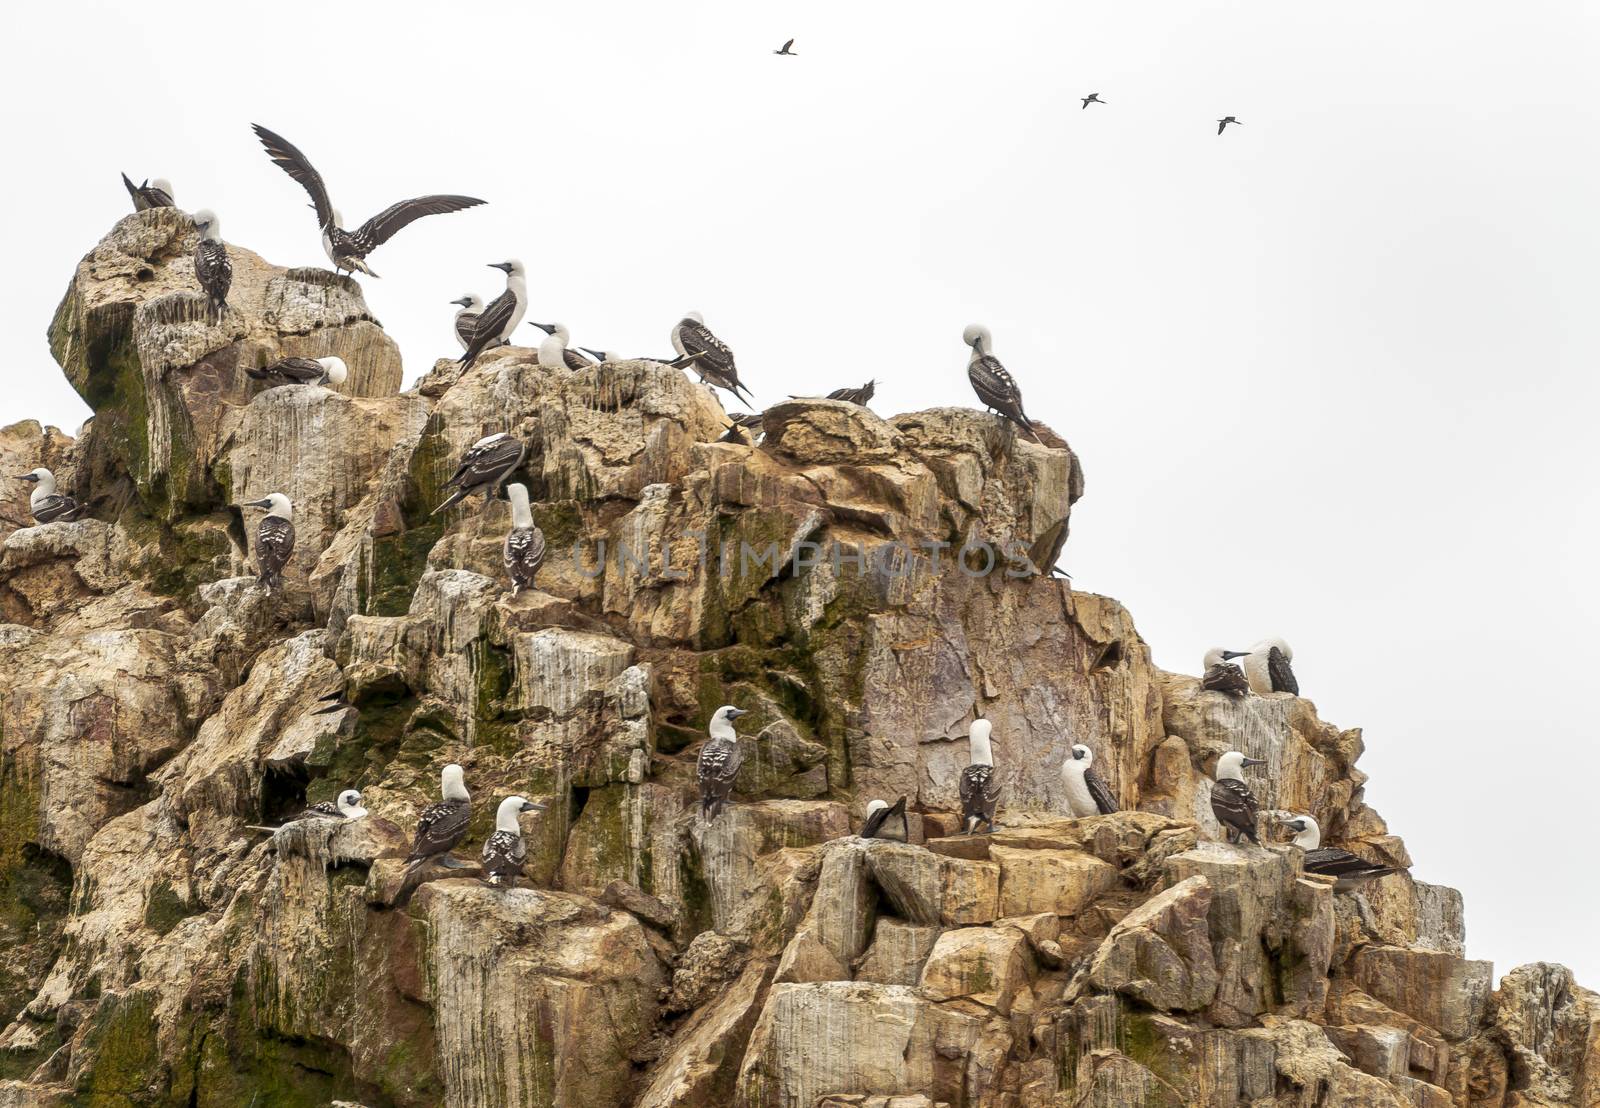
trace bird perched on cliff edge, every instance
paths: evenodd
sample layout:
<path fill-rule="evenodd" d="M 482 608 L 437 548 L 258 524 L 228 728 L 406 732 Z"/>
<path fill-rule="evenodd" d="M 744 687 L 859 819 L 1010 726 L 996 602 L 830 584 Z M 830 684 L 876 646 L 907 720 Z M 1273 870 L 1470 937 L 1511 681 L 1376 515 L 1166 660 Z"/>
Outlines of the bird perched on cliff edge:
<path fill-rule="evenodd" d="M 320 174 L 298 148 L 270 130 L 253 123 L 253 129 L 272 160 L 307 191 L 316 214 L 325 252 L 337 271 L 359 271 L 371 277 L 379 276 L 364 263 L 366 257 L 401 229 L 423 216 L 448 213 L 484 204 L 484 200 L 460 195 L 429 195 L 399 202 L 390 206 L 352 232 L 343 229 L 341 215 L 332 205 Z"/>
<path fill-rule="evenodd" d="M 832 400 L 842 401 L 865 407 L 875 393 L 875 380 L 870 380 L 860 387 L 844 387 L 832 391 L 822 398 Z M 815 397 L 798 396 L 790 393 L 790 399 L 811 399 Z"/>
<path fill-rule="evenodd" d="M 30 493 L 30 513 L 37 524 L 77 521 L 84 509 L 72 497 L 56 493 L 56 478 L 48 468 L 39 467 L 19 476 L 19 480 L 31 482 L 36 486 Z"/>
<path fill-rule="evenodd" d="M 1292 813 L 1278 821 L 1284 826 L 1296 832 L 1292 844 L 1304 851 L 1303 872 L 1336 878 L 1335 891 L 1346 891 L 1363 882 L 1400 872 L 1396 867 L 1369 861 L 1343 849 L 1320 846 L 1320 829 L 1315 819 L 1309 815 L 1298 815 Z"/>
<path fill-rule="evenodd" d="M 321 385 L 336 388 L 347 380 L 348 370 L 343 360 L 337 356 L 327 356 L 319 358 L 286 357 L 264 367 L 249 367 L 245 369 L 246 375 L 255 380 L 266 382 L 273 386 L 292 385 Z"/>
<path fill-rule="evenodd" d="M 1090 93 L 1087 97 L 1081 98 L 1082 104 L 1082 109 L 1086 109 L 1091 103 L 1103 104 L 1107 103 L 1100 99 L 1098 93 Z"/>
<path fill-rule="evenodd" d="M 304 821 L 329 819 L 351 821 L 364 818 L 370 813 L 363 807 L 361 794 L 357 790 L 348 789 L 341 792 L 333 802 L 323 801 L 309 806 L 277 827 L 257 825 L 246 825 L 248 829 L 275 833 L 287 826 Z"/>
<path fill-rule="evenodd" d="M 1256 823 L 1259 807 L 1257 800 L 1242 778 L 1242 768 L 1267 764 L 1265 760 L 1249 758 L 1237 751 L 1228 751 L 1219 758 L 1215 770 L 1215 782 L 1211 791 L 1211 806 L 1214 814 L 1226 833 L 1228 843 L 1236 843 L 1241 835 L 1260 846 Z"/>
<path fill-rule="evenodd" d="M 730 795 L 742 761 L 738 738 L 733 722 L 749 712 L 732 705 L 724 705 L 715 712 L 708 727 L 709 737 L 700 752 L 697 762 L 697 775 L 700 793 L 702 818 L 712 821 L 716 818 Z"/>
<path fill-rule="evenodd" d="M 445 766 L 441 773 L 441 801 L 425 808 L 419 817 L 413 846 L 406 859 L 407 866 L 399 888 L 392 902 L 393 907 L 405 907 L 420 882 L 426 866 L 436 859 L 448 866 L 453 864 L 446 856 L 466 835 L 471 815 L 470 795 L 464 784 L 464 771 L 460 765 L 452 763 Z"/>
<path fill-rule="evenodd" d="M 455 491 L 429 515 L 437 514 L 451 507 L 468 496 L 481 491 L 487 499 L 497 495 L 501 487 L 521 463 L 526 453 L 525 445 L 505 432 L 501 432 L 481 438 L 465 452 L 456 470 L 444 483 L 443 487 Z"/>
<path fill-rule="evenodd" d="M 1069 809 L 1075 818 L 1114 813 L 1120 810 L 1114 795 L 1104 780 L 1093 767 L 1093 753 L 1087 745 L 1077 744 L 1071 748 L 1070 755 L 1063 763 L 1062 776 Z"/>
<path fill-rule="evenodd" d="M 1299 696 L 1299 686 L 1291 667 L 1293 653 L 1286 641 L 1280 638 L 1269 638 L 1255 644 L 1245 659 L 1243 665 L 1251 690 L 1258 695 L 1266 695 L 1276 692 L 1285 692 Z"/>
<path fill-rule="evenodd" d="M 506 289 L 485 307 L 473 325 L 471 338 L 459 363 L 464 374 L 484 350 L 510 342 L 510 337 L 525 315 L 528 303 L 524 265 L 519 259 L 509 259 L 500 263 L 490 263 L 488 267 L 500 269 L 506 273 Z"/>
<path fill-rule="evenodd" d="M 510 483 L 506 488 L 512 515 L 512 526 L 504 542 L 503 561 L 512 583 L 514 597 L 525 587 L 531 588 L 546 552 L 545 536 L 533 520 L 527 487 L 519 483 Z"/>
<path fill-rule="evenodd" d="M 291 500 L 282 493 L 275 492 L 260 500 L 246 503 L 242 507 L 258 507 L 267 509 L 267 514 L 258 525 L 256 557 L 260 584 L 272 590 L 282 589 L 282 571 L 293 552 L 295 541 L 295 531 L 292 520 L 293 513 Z"/>
<path fill-rule="evenodd" d="M 876 838 L 895 841 L 908 842 L 910 837 L 906 795 L 901 795 L 893 806 L 881 799 L 874 799 L 869 802 L 864 822 L 858 835 L 863 838 Z"/>
<path fill-rule="evenodd" d="M 1022 428 L 1038 443 L 1038 437 L 1024 412 L 1020 388 L 1013 377 L 990 351 L 991 337 L 987 328 L 973 323 L 965 329 L 963 339 L 972 349 L 968 367 L 969 379 L 979 399 L 989 409 Z"/>
<path fill-rule="evenodd" d="M 484 307 L 483 299 L 475 294 L 468 294 L 450 302 L 460 307 L 454 318 L 454 331 L 459 343 L 464 351 L 470 348 L 475 325 Z"/>
<path fill-rule="evenodd" d="M 1218 126 L 1218 135 L 1221 135 L 1229 124 L 1238 125 L 1243 125 L 1232 115 L 1217 120 Z"/>
<path fill-rule="evenodd" d="M 1001 783 L 994 768 L 991 741 L 992 724 L 988 719 L 980 718 L 974 721 L 969 732 L 969 765 L 962 770 L 958 782 L 958 791 L 962 806 L 963 826 L 966 834 L 973 835 L 980 820 L 989 832 L 993 830 Z"/>
<path fill-rule="evenodd" d="M 732 392 L 753 405 L 753 399 L 740 381 L 731 349 L 707 328 L 699 312 L 690 311 L 673 328 L 670 335 L 671 341 L 679 356 L 672 364 L 685 366 L 694 370 L 703 382 Z"/>
<path fill-rule="evenodd" d="M 1204 690 L 1221 692 L 1233 696 L 1243 696 L 1249 692 L 1249 683 L 1243 670 L 1230 659 L 1248 656 L 1249 652 L 1232 651 L 1218 647 L 1210 649 L 1204 656 L 1201 686 Z"/>
<path fill-rule="evenodd" d="M 762 414 L 729 413 L 730 424 L 718 441 L 751 445 L 751 433 L 758 437 L 763 433 L 764 419 Z"/>
<path fill-rule="evenodd" d="M 200 236 L 194 253 L 194 267 L 197 281 L 207 301 L 212 319 L 219 319 L 225 310 L 233 272 L 227 249 L 220 236 L 220 222 L 216 214 L 207 208 L 193 214 L 192 218 Z"/>
<path fill-rule="evenodd" d="M 538 346 L 538 362 L 542 368 L 578 370 L 588 368 L 598 363 L 587 358 L 576 350 L 569 347 L 570 333 L 566 327 L 559 323 L 535 323 L 531 324 L 544 331 L 547 337 Z"/>
<path fill-rule="evenodd" d="M 492 887 L 514 888 L 522 874 L 527 852 L 519 818 L 522 813 L 546 810 L 546 805 L 529 801 L 520 796 L 510 796 L 501 801 L 497 811 L 495 831 L 485 840 L 481 855 L 483 873 L 482 882 Z"/>
<path fill-rule="evenodd" d="M 136 187 L 124 172 L 122 179 L 133 203 L 135 212 L 139 212 L 154 208 L 175 206 L 172 185 L 165 178 L 147 179 Z"/>

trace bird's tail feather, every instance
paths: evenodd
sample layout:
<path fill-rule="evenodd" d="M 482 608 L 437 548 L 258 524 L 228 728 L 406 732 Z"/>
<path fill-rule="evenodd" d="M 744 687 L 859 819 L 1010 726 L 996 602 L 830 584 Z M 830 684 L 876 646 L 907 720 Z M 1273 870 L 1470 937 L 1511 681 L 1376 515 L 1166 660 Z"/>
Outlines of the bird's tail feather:
<path fill-rule="evenodd" d="M 439 513 L 453 506 L 461 501 L 468 495 L 466 491 L 458 487 L 445 502 L 442 503 L 430 513 L 430 517 Z"/>
<path fill-rule="evenodd" d="M 120 175 L 130 196 L 136 196 L 137 192 L 137 188 L 124 172 Z"/>
<path fill-rule="evenodd" d="M 412 898 L 416 890 L 423 882 L 422 876 L 429 859 L 420 859 L 409 864 L 404 873 L 400 885 L 390 903 L 391 908 L 404 908 Z"/>

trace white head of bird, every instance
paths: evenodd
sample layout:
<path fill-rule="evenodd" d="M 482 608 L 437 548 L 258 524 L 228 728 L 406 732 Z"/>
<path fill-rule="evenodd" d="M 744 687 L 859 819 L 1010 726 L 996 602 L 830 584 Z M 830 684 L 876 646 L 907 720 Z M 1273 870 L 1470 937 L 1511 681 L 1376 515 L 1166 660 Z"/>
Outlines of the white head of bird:
<path fill-rule="evenodd" d="M 1252 647 L 1251 653 L 1259 653 L 1264 655 L 1274 648 L 1278 650 L 1286 660 L 1293 661 L 1293 652 L 1288 643 L 1279 636 L 1262 640 Z"/>
<path fill-rule="evenodd" d="M 209 241 L 220 241 L 220 222 L 214 211 L 207 209 L 203 209 L 192 214 L 192 219 L 202 238 Z"/>
<path fill-rule="evenodd" d="M 48 468 L 39 467 L 19 476 L 19 480 L 27 481 L 36 484 L 30 495 L 30 501 L 36 501 L 54 495 L 55 489 L 55 477 Z"/>
<path fill-rule="evenodd" d="M 481 312 L 484 303 L 480 297 L 475 294 L 468 294 L 451 302 L 452 304 L 459 305 L 463 312 Z"/>
<path fill-rule="evenodd" d="M 522 813 L 546 810 L 546 804 L 528 801 L 524 797 L 513 795 L 502 800 L 497 810 L 496 819 L 496 830 L 520 834 L 520 823 L 519 818 Z"/>
<path fill-rule="evenodd" d="M 337 809 L 347 819 L 359 819 L 364 817 L 368 814 L 366 809 L 362 806 L 362 797 L 358 790 L 350 789 L 340 793 L 335 802 Z"/>
<path fill-rule="evenodd" d="M 1296 833 L 1292 841 L 1293 845 L 1307 851 L 1317 849 L 1320 844 L 1320 829 L 1316 820 L 1309 815 L 1291 814 L 1280 819 L 1280 823 Z"/>
<path fill-rule="evenodd" d="M 159 177 L 153 179 L 149 182 L 150 186 L 164 193 L 171 199 L 175 196 L 173 188 L 169 180 Z"/>
<path fill-rule="evenodd" d="M 499 263 L 490 263 L 490 267 L 500 269 L 507 274 L 507 278 L 521 278 L 526 274 L 523 262 L 518 259 L 512 258 Z"/>
<path fill-rule="evenodd" d="M 445 766 L 441 773 L 441 796 L 447 800 L 469 800 L 470 796 L 464 784 L 464 769 L 458 764 L 451 763 Z"/>
<path fill-rule="evenodd" d="M 506 491 L 511 507 L 513 527 L 519 529 L 531 529 L 534 525 L 527 487 L 519 482 L 506 485 Z"/>
<path fill-rule="evenodd" d="M 732 722 L 749 712 L 732 705 L 721 706 L 714 714 L 709 725 L 709 733 L 712 738 L 719 739 L 737 739 L 737 734 Z"/>
<path fill-rule="evenodd" d="M 1086 772 L 1093 764 L 1093 755 L 1090 748 L 1082 744 L 1075 744 L 1071 749 L 1071 758 L 1068 763 L 1070 767 L 1079 772 Z"/>
<path fill-rule="evenodd" d="M 1267 765 L 1266 760 L 1250 758 L 1238 751 L 1230 751 L 1223 754 L 1216 763 L 1215 779 L 1219 781 L 1229 779 L 1243 782 L 1242 770 L 1247 767 Z"/>
<path fill-rule="evenodd" d="M 866 817 L 870 819 L 878 811 L 887 809 L 889 805 L 886 800 L 878 799 L 873 799 L 868 803 L 866 811 Z"/>
<path fill-rule="evenodd" d="M 285 495 L 277 491 L 257 501 L 249 502 L 243 506 L 265 508 L 268 516 L 273 516 L 288 520 L 292 520 L 293 513 L 291 500 Z"/>
<path fill-rule="evenodd" d="M 683 319 L 689 321 L 700 324 L 704 324 L 704 319 L 702 315 L 699 311 L 689 311 L 684 314 Z"/>
<path fill-rule="evenodd" d="M 341 385 L 347 380 L 348 374 L 346 363 L 339 356 L 328 356 L 315 359 L 323 368 L 328 384 L 335 386 Z"/>
<path fill-rule="evenodd" d="M 984 718 L 974 720 L 969 730 L 969 762 L 974 765 L 993 765 L 991 742 L 992 722 Z"/>
<path fill-rule="evenodd" d="M 1207 670 L 1214 666 L 1233 659 L 1248 656 L 1250 652 L 1243 652 L 1228 650 L 1224 648 L 1214 647 L 1205 654 L 1203 661 L 1203 667 Z"/>
<path fill-rule="evenodd" d="M 970 324 L 964 330 L 963 339 L 966 344 L 973 348 L 975 355 L 990 353 L 992 341 L 989 330 L 981 324 Z"/>

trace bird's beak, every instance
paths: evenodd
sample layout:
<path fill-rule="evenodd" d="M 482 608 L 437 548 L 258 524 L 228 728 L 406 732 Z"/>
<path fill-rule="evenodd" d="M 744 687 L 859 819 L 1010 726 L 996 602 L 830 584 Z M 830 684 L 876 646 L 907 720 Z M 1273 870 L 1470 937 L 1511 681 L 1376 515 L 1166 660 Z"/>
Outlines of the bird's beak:
<path fill-rule="evenodd" d="M 243 507 L 261 507 L 263 508 L 271 506 L 271 500 L 263 498 L 257 501 L 243 503 L 238 506 Z"/>
<path fill-rule="evenodd" d="M 547 334 L 553 334 L 555 329 L 554 324 L 549 324 L 533 322 L 532 325 L 541 329 Z"/>
<path fill-rule="evenodd" d="M 505 272 L 509 272 L 511 267 L 509 263 L 501 262 L 503 263 L 490 263 L 488 267 L 499 269 Z"/>
<path fill-rule="evenodd" d="M 521 811 L 525 812 L 546 810 L 547 805 L 537 802 L 529 802 L 522 804 Z"/>
<path fill-rule="evenodd" d="M 749 710 L 734 708 L 728 713 L 728 718 L 735 719 L 742 717 L 744 715 L 749 714 Z"/>
<path fill-rule="evenodd" d="M 579 349 L 598 360 L 604 361 L 604 352 L 593 350 L 589 348 L 580 347 Z"/>
<path fill-rule="evenodd" d="M 1074 750 L 1073 755 L 1074 760 L 1082 760 L 1083 756 L 1081 752 Z"/>
<path fill-rule="evenodd" d="M 1268 764 L 1267 760 L 1263 759 L 1256 759 L 1247 757 L 1242 760 L 1242 767 L 1263 766 Z"/>
<path fill-rule="evenodd" d="M 28 474 L 18 475 L 17 479 L 32 482 L 36 482 L 40 480 L 38 476 L 29 472 Z"/>
<path fill-rule="evenodd" d="M 1229 651 L 1225 650 L 1222 654 L 1223 660 L 1231 660 L 1236 658 L 1249 656 L 1251 652 L 1245 652 Z"/>

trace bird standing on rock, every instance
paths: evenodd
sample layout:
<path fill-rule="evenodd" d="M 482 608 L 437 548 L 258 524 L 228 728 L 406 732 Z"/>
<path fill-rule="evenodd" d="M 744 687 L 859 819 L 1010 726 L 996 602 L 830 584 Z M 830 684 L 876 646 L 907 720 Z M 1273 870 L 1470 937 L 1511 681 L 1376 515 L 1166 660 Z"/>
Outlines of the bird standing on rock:
<path fill-rule="evenodd" d="M 246 503 L 243 507 L 258 507 L 267 509 L 267 514 L 258 525 L 256 554 L 260 584 L 271 590 L 280 590 L 283 584 L 282 571 L 293 552 L 295 542 L 292 503 L 286 495 L 275 492 L 260 500 Z"/>
<path fill-rule="evenodd" d="M 1228 843 L 1236 843 L 1242 835 L 1260 846 L 1256 823 L 1259 807 L 1257 800 L 1242 778 L 1242 768 L 1267 764 L 1265 760 L 1250 758 L 1237 751 L 1229 751 L 1221 756 L 1216 764 L 1215 781 L 1211 791 L 1211 805 L 1214 815 L 1225 831 Z"/>
<path fill-rule="evenodd" d="M 511 796 L 504 799 L 498 807 L 496 817 L 496 830 L 485 840 L 481 855 L 483 873 L 482 882 L 491 887 L 514 888 L 522 875 L 527 852 L 519 818 L 522 813 L 546 810 L 546 805 L 529 801 L 520 796 Z"/>
<path fill-rule="evenodd" d="M 1400 872 L 1396 867 L 1371 862 L 1343 849 L 1320 846 L 1320 829 L 1315 819 L 1309 815 L 1290 814 L 1280 819 L 1280 823 L 1296 833 L 1291 843 L 1304 851 L 1303 869 L 1305 873 L 1336 878 L 1334 891 L 1346 891 L 1363 882 Z"/>
<path fill-rule="evenodd" d="M 1250 691 L 1248 681 L 1243 670 L 1230 660 L 1234 658 L 1249 657 L 1249 652 L 1232 651 L 1217 647 L 1208 651 L 1203 660 L 1202 690 L 1221 692 L 1231 696 L 1244 696 Z"/>
<path fill-rule="evenodd" d="M 701 816 L 708 821 L 716 818 L 730 795 L 742 761 L 738 738 L 733 722 L 749 712 L 732 705 L 725 705 L 715 712 L 708 727 L 709 737 L 700 752 L 697 762 L 697 773 L 701 802 Z"/>
<path fill-rule="evenodd" d="M 882 799 L 874 799 L 869 802 L 864 822 L 859 834 L 861 838 L 875 838 L 909 843 L 910 835 L 906 796 L 901 795 L 892 806 Z"/>
<path fill-rule="evenodd" d="M 175 206 L 172 185 L 164 177 L 145 181 L 136 187 L 124 172 L 122 179 L 133 203 L 135 212 L 140 212 L 154 208 Z"/>
<path fill-rule="evenodd" d="M 413 846 L 406 859 L 407 866 L 398 891 L 392 902 L 393 907 L 405 907 L 420 882 L 426 866 L 437 858 L 448 866 L 452 862 L 445 856 L 466 836 L 471 816 L 470 796 L 464 784 L 464 771 L 460 765 L 452 763 L 445 766 L 441 773 L 441 801 L 425 808 L 419 817 Z"/>
<path fill-rule="evenodd" d="M 39 467 L 17 478 L 32 483 L 36 486 L 30 493 L 30 512 L 36 524 L 46 524 L 56 522 L 72 522 L 79 518 L 84 509 L 72 497 L 56 493 L 56 478 L 48 468 Z"/>
<path fill-rule="evenodd" d="M 1299 686 L 1291 667 L 1293 653 L 1286 641 L 1280 638 L 1270 638 L 1254 644 L 1243 665 L 1252 692 L 1264 696 L 1273 693 L 1288 693 L 1299 696 Z"/>
<path fill-rule="evenodd" d="M 233 272 L 227 249 L 220 236 L 220 222 L 216 214 L 207 208 L 193 214 L 192 218 L 200 236 L 194 253 L 194 267 L 197 281 L 207 301 L 211 317 L 215 320 L 220 318 L 225 310 Z"/>
<path fill-rule="evenodd" d="M 450 302 L 460 307 L 454 318 L 454 331 L 459 343 L 464 351 L 470 348 L 475 326 L 484 306 L 483 300 L 475 294 L 468 294 Z"/>
<path fill-rule="evenodd" d="M 546 552 L 545 537 L 534 521 L 531 511 L 528 491 L 525 485 L 513 482 L 505 488 L 511 506 L 512 526 L 504 542 L 503 561 L 512 583 L 514 597 L 525 587 L 531 588 Z"/>
<path fill-rule="evenodd" d="M 481 438 L 467 450 L 454 473 L 444 483 L 444 488 L 453 489 L 452 494 L 429 515 L 438 514 L 476 492 L 483 492 L 487 500 L 497 495 L 501 487 L 522 462 L 526 452 L 525 445 L 505 432 L 501 432 Z"/>
<path fill-rule="evenodd" d="M 972 349 L 968 367 L 969 379 L 976 394 L 986 407 L 1027 431 L 1036 443 L 1040 440 L 1023 410 L 1021 391 L 1014 378 L 990 351 L 991 337 L 987 328 L 973 323 L 965 329 L 963 339 Z"/>
<path fill-rule="evenodd" d="M 266 382 L 274 386 L 289 385 L 322 385 L 337 388 L 347 380 L 348 370 L 343 360 L 335 355 L 318 358 L 286 357 L 264 367 L 246 367 L 246 375 L 255 380 Z"/>
<path fill-rule="evenodd" d="M 519 259 L 509 259 L 499 263 L 490 263 L 490 268 L 501 269 L 506 275 L 506 289 L 485 307 L 473 324 L 471 337 L 459 362 L 464 374 L 484 350 L 510 342 L 510 337 L 525 315 L 528 302 L 524 265 Z"/>
<path fill-rule="evenodd" d="M 1070 811 L 1075 818 L 1114 813 L 1120 810 L 1114 795 L 1104 780 L 1093 767 L 1093 753 L 1087 745 L 1075 744 L 1062 767 L 1063 783 Z"/>
<path fill-rule="evenodd" d="M 988 719 L 980 718 L 974 721 L 969 732 L 969 765 L 962 770 L 958 782 L 958 791 L 962 806 L 964 832 L 969 835 L 974 833 L 979 822 L 984 823 L 988 832 L 994 830 L 994 817 L 1000 795 L 1000 780 L 994 768 L 991 741 L 992 724 Z"/>
<path fill-rule="evenodd" d="M 733 392 L 753 405 L 753 399 L 739 380 L 732 350 L 706 327 L 699 312 L 690 311 L 673 327 L 670 338 L 679 357 L 673 364 L 692 368 L 704 383 Z"/>
<path fill-rule="evenodd" d="M 566 327 L 559 323 L 533 323 L 532 325 L 544 331 L 547 337 L 541 341 L 538 350 L 538 361 L 541 368 L 578 370 L 588 368 L 597 363 L 586 358 L 576 350 L 569 347 L 570 333 Z"/>

